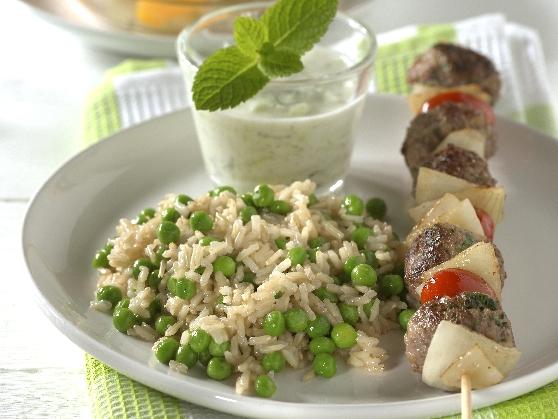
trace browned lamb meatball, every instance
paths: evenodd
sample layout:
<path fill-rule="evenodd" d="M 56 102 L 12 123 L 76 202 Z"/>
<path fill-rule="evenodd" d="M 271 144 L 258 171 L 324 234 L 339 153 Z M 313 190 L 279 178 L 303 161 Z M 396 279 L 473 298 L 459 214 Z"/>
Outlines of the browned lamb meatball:
<path fill-rule="evenodd" d="M 449 145 L 431 156 L 431 160 L 424 165 L 427 167 L 451 175 L 481 186 L 493 186 L 497 183 L 491 175 L 486 160 L 481 157 L 473 151 L 463 149 L 452 144 Z"/>
<path fill-rule="evenodd" d="M 408 325 L 404 340 L 406 345 L 406 355 L 413 369 L 421 373 L 431 341 L 440 322 L 446 320 L 456 324 L 464 326 L 473 331 L 483 335 L 499 344 L 508 347 L 515 346 L 511 324 L 498 302 L 485 294 L 474 292 L 466 292 L 454 297 L 443 297 L 431 300 L 423 304 L 410 319 Z"/>
<path fill-rule="evenodd" d="M 404 155 L 406 163 L 415 179 L 419 168 L 429 161 L 433 152 L 440 143 L 452 132 L 463 129 L 476 129 L 486 136 L 485 151 L 485 157 L 490 157 L 495 153 L 496 145 L 495 133 L 492 126 L 487 120 L 483 111 L 469 104 L 453 102 L 446 102 L 425 113 L 418 114 L 412 121 L 407 130 L 406 137 L 401 151 Z"/>
<path fill-rule="evenodd" d="M 420 297 L 416 291 L 416 288 L 421 285 L 421 275 L 428 270 L 454 257 L 458 254 L 476 243 L 484 240 L 476 235 L 466 230 L 451 224 L 443 223 L 439 223 L 431 226 L 423 230 L 410 244 L 405 256 L 405 266 L 404 279 L 409 295 L 415 302 L 420 301 Z M 502 274 L 501 280 L 503 285 L 506 275 L 503 266 L 503 259 L 498 248 L 495 246 L 496 255 L 500 262 Z"/>
<path fill-rule="evenodd" d="M 499 74 L 490 60 L 484 56 L 470 49 L 448 43 L 438 43 L 416 58 L 414 63 L 407 73 L 407 79 L 410 84 L 418 83 L 428 85 L 448 87 L 470 84 L 476 84 L 491 97 L 493 105 L 498 98 L 501 86 L 501 82 Z"/>

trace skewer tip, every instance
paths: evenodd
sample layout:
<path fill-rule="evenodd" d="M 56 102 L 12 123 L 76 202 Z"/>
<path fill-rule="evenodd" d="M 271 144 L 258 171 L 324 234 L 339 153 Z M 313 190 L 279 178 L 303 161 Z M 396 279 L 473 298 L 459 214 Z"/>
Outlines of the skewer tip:
<path fill-rule="evenodd" d="M 461 375 L 461 419 L 472 419 L 472 397 L 471 378 L 466 374 Z"/>

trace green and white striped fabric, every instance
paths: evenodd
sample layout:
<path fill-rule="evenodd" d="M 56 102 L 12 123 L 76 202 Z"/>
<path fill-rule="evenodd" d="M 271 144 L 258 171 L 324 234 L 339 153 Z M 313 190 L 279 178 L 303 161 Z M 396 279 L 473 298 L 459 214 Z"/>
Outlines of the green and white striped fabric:
<path fill-rule="evenodd" d="M 505 88 L 496 111 L 551 135 L 557 133 L 539 39 L 535 32 L 530 29 L 507 23 L 501 15 L 487 15 L 452 24 L 410 27 L 377 36 L 380 46 L 376 62 L 374 82 L 370 90 L 381 93 L 402 94 L 409 92 L 404 73 L 416 55 L 437 41 L 451 41 L 470 46 L 490 56 L 502 73 Z M 108 72 L 101 85 L 91 93 L 85 108 L 83 130 L 84 145 L 89 145 L 119 130 L 156 116 L 188 106 L 180 72 L 175 63 L 151 60 L 128 60 Z M 86 376 L 93 412 L 95 418 L 231 418 L 231 416 L 178 400 L 131 380 L 86 354 Z M 475 411 L 474 418 L 558 418 L 558 381 L 526 395 L 500 404 Z"/>

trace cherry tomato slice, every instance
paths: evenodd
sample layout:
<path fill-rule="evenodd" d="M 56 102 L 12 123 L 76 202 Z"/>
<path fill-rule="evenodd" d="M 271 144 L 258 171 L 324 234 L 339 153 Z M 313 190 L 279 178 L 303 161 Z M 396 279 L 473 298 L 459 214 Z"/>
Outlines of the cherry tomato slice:
<path fill-rule="evenodd" d="M 461 269 L 456 269 L 452 268 L 437 272 L 430 280 L 425 283 L 421 292 L 421 304 L 436 298 L 445 296 L 454 297 L 461 293 L 469 291 L 478 292 L 488 295 L 493 298 L 496 298 L 495 293 L 481 277 L 471 272 Z"/>
<path fill-rule="evenodd" d="M 421 111 L 424 113 L 448 101 L 455 102 L 460 102 L 468 104 L 482 111 L 485 115 L 486 120 L 490 124 L 495 124 L 495 116 L 493 110 L 490 105 L 474 96 L 469 94 L 458 91 L 448 91 L 450 92 L 445 92 L 428 99 L 422 106 Z"/>
<path fill-rule="evenodd" d="M 485 236 L 492 242 L 494 234 L 495 229 L 495 225 L 490 215 L 481 208 L 475 208 L 476 213 L 478 217 L 484 231 Z"/>

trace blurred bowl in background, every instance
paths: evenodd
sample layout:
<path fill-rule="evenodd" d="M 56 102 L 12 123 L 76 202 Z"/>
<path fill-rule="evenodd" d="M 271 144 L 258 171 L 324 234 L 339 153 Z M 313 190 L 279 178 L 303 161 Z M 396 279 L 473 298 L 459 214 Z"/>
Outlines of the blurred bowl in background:
<path fill-rule="evenodd" d="M 116 26 L 124 30 L 136 30 L 144 32 L 148 31 L 159 34 L 174 35 L 204 14 L 217 8 L 228 6 L 247 1 L 240 0 L 81 0 L 86 6 L 108 19 Z"/>

